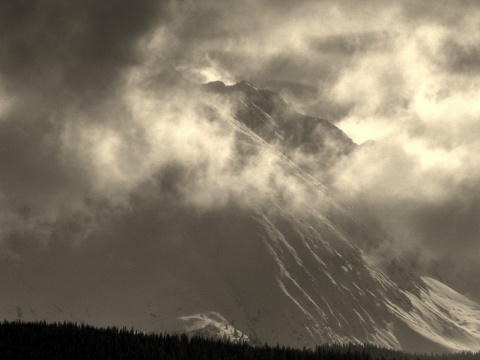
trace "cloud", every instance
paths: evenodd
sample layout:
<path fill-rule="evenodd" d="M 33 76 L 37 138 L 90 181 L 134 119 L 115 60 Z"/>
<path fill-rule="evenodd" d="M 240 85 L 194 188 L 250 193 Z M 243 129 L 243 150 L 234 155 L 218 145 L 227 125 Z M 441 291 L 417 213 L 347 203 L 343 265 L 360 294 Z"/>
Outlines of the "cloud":
<path fill-rule="evenodd" d="M 450 274 L 443 272 L 442 276 L 453 285 L 466 291 L 467 285 L 460 285 L 456 276 L 465 277 L 469 292 L 478 298 L 478 286 L 471 285 L 472 269 L 478 268 L 478 262 L 469 255 L 479 252 L 477 237 L 478 228 L 473 218 L 477 210 L 478 192 L 473 184 L 478 183 L 478 120 L 480 116 L 478 105 L 479 88 L 476 53 L 476 32 L 472 32 L 473 24 L 478 24 L 480 14 L 476 6 L 466 6 L 454 10 L 446 5 L 445 13 L 434 15 L 420 12 L 416 17 L 400 18 L 395 25 L 398 31 L 389 43 L 388 51 L 358 53 L 343 70 L 328 95 L 332 101 L 349 109 L 336 124 L 358 143 L 373 139 L 374 143 L 360 147 L 354 155 L 337 166 L 334 176 L 335 186 L 341 195 L 353 202 L 358 211 L 367 206 L 397 247 L 423 254 L 423 265 L 437 261 L 446 264 L 462 262 L 462 271 L 458 267 Z"/>
<path fill-rule="evenodd" d="M 122 74 L 122 81 L 116 84 L 113 97 L 107 97 L 95 111 L 67 107 L 51 109 L 51 114 L 59 117 L 54 121 L 26 119 L 25 124 L 8 121 L 1 123 L 5 130 L 4 160 L 0 165 L 6 171 L 0 188 L 3 195 L 1 243 L 9 257 L 24 259 L 39 251 L 55 252 L 57 248 L 81 246 L 99 226 L 108 226 L 140 205 L 135 203 L 139 198 L 143 203 L 149 195 L 158 202 L 155 211 L 168 212 L 174 208 L 189 209 L 193 212 L 211 212 L 221 208 L 240 209 L 259 204 L 266 206 L 281 203 L 300 208 L 300 204 L 310 198 L 308 185 L 291 173 L 285 159 L 240 125 L 234 118 L 234 107 L 223 99 L 204 94 L 195 86 L 186 82 L 170 68 L 158 62 L 154 53 L 142 63 L 128 68 Z M 26 133 L 27 125 L 31 123 L 39 128 L 31 127 Z M 14 155 L 15 162 L 7 155 Z"/>
<path fill-rule="evenodd" d="M 273 86 L 293 101 L 300 110 L 323 115 L 328 118 L 337 117 L 345 111 L 322 99 L 352 58 L 362 52 L 375 51 L 388 45 L 391 35 L 389 21 L 399 13 L 397 6 L 387 7 L 376 2 L 350 2 L 346 7 L 332 1 L 315 2 L 307 1 L 296 2 L 295 6 L 285 3 L 272 4 L 268 1 L 233 3 L 223 1 L 212 3 L 203 1 L 201 5 L 186 1 L 175 7 L 175 22 L 158 33 L 163 40 L 156 50 L 187 77 L 196 82 L 212 81 L 214 75 L 228 83 L 247 79 L 259 86 Z M 379 15 L 373 19 L 358 15 L 375 12 Z M 307 90 L 299 94 L 298 88 Z"/>
<path fill-rule="evenodd" d="M 108 111 L 121 108 L 121 104 L 116 97 L 125 71 L 141 61 L 141 53 L 137 49 L 139 40 L 167 18 L 166 11 L 159 3 L 144 1 L 131 6 L 123 4 L 74 2 L 67 4 L 56 1 L 23 1 L 0 5 L 2 36 L 0 52 L 0 134 L 2 145 L 0 149 L 0 183 L 2 240 L 4 245 L 9 242 L 3 254 L 14 254 L 16 249 L 35 249 L 34 243 L 43 243 L 51 237 L 53 229 L 52 224 L 66 213 L 74 213 L 85 209 L 86 198 L 91 196 L 88 181 L 89 174 L 83 170 L 64 149 L 63 139 L 66 130 L 73 124 L 85 121 L 106 123 L 115 119 L 107 115 Z"/>
<path fill-rule="evenodd" d="M 68 4 L 58 1 L 22 1 L 0 5 L 2 29 L 3 34 L 0 48 L 1 126 L 2 146 L 0 150 L 1 168 L 0 185 L 6 201 L 13 209 L 29 208 L 33 211 L 49 213 L 48 204 L 55 202 L 62 192 L 71 193 L 75 187 L 81 187 L 81 175 L 75 165 L 62 158 L 61 145 L 61 135 L 65 125 L 82 117 L 105 122 L 94 115 L 103 112 L 98 108 L 114 103 L 117 89 L 125 70 L 141 60 L 141 54 L 137 49 L 140 38 L 167 19 L 166 9 L 158 2 L 142 1 L 133 6 L 108 2 L 98 3 L 75 1 Z"/>
<path fill-rule="evenodd" d="M 280 197 L 293 203 L 306 188 L 283 172 L 282 158 L 270 151 L 261 151 L 258 141 L 236 127 L 230 104 L 206 98 L 186 82 L 169 64 L 181 59 L 195 45 L 224 38 L 231 34 L 222 29 L 229 19 L 222 6 L 216 10 L 214 2 L 204 8 L 193 3 L 141 1 L 131 5 L 106 2 L 99 4 L 91 2 L 26 1 L 0 5 L 3 35 L 0 50 L 0 217 L 2 256 L 30 262 L 38 252 L 62 253 L 61 249 L 79 246 L 98 228 L 116 221 L 135 207 L 133 198 L 145 198 L 143 191 L 159 201 L 156 211 L 169 212 L 173 205 L 205 211 L 234 204 L 239 207 Z M 251 156 L 240 157 L 237 153 L 239 146 L 253 152 Z"/>
<path fill-rule="evenodd" d="M 474 185 L 479 179 L 477 154 L 479 149 L 478 132 L 479 104 L 478 29 L 480 9 L 475 1 L 401 1 L 387 3 L 378 1 L 319 2 L 306 0 L 294 3 L 262 1 L 238 3 L 230 11 L 227 2 L 208 3 L 201 9 L 190 4 L 187 11 L 179 11 L 176 26 L 163 32 L 178 51 L 165 50 L 162 54 L 172 53 L 172 62 L 195 82 L 209 81 L 216 76 L 229 82 L 246 79 L 257 85 L 276 89 L 299 110 L 332 120 L 358 143 L 373 139 L 376 144 L 363 146 L 348 159 L 338 164 L 331 175 L 332 185 L 345 200 L 371 209 L 370 213 L 400 247 L 421 249 L 429 260 L 453 257 L 460 259 L 478 251 L 475 238 L 477 227 L 468 212 L 475 213 L 477 192 Z M 205 12 L 208 22 L 194 17 Z M 459 219 L 456 214 L 464 214 L 465 221 Z M 186 34 L 176 38 L 175 33 Z M 471 268 L 479 267 L 473 261 Z"/>
<path fill-rule="evenodd" d="M 156 213 L 168 212 L 173 205 L 202 211 L 276 198 L 295 205 L 308 198 L 309 188 L 286 173 L 283 161 L 270 151 L 259 151 L 253 139 L 235 127 L 230 104 L 173 86 L 184 81 L 174 69 L 196 83 L 218 79 L 231 83 L 243 79 L 281 91 L 297 109 L 332 120 L 358 143 L 373 138 L 376 145 L 364 146 L 332 170 L 330 183 L 353 208 L 370 207 L 370 214 L 401 246 L 421 248 L 438 259 L 451 256 L 459 258 L 477 252 L 475 214 L 478 207 L 478 120 L 479 116 L 478 37 L 479 8 L 475 1 L 454 2 L 398 1 L 387 3 L 379 1 L 249 1 L 233 3 L 229 1 L 138 1 L 134 4 L 45 1 L 39 0 L 0 4 L 0 22 L 3 34 L 0 55 L 0 200 L 2 233 L 11 255 L 38 251 L 31 243 L 53 242 L 60 248 L 64 237 L 83 241 L 94 229 L 122 218 L 148 195 L 157 200 Z M 237 157 L 238 146 L 251 156 Z M 217 121 L 206 119 L 214 113 Z"/>
<path fill-rule="evenodd" d="M 90 107 L 98 97 L 108 94 L 123 69 L 138 61 L 138 52 L 135 48 L 137 40 L 166 16 L 166 12 L 162 6 L 163 2 L 141 1 L 134 5 L 105 2 L 101 4 L 77 1 L 66 4 L 59 1 L 24 1 L 2 5 L 2 49 L 0 53 L 0 61 L 2 73 L 2 82 L 8 86 L 10 92 L 21 92 L 22 96 L 26 94 L 36 95 L 56 101 L 57 107 L 59 101 L 75 101 L 80 104 L 83 99 Z"/>

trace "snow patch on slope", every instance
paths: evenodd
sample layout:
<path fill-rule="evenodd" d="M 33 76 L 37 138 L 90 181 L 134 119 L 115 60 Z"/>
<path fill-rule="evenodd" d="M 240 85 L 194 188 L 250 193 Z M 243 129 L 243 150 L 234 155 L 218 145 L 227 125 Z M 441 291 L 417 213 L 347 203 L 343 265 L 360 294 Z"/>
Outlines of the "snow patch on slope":
<path fill-rule="evenodd" d="M 221 339 L 230 341 L 236 343 L 251 342 L 248 336 L 240 331 L 235 327 L 220 314 L 216 312 L 209 312 L 207 313 L 200 313 L 187 316 L 182 316 L 178 318 L 186 323 L 184 332 L 190 335 L 197 335 L 209 338 Z"/>
<path fill-rule="evenodd" d="M 421 277 L 428 288 L 420 290 L 419 296 L 406 292 L 414 308 L 410 311 L 405 311 L 392 305 L 391 310 L 398 315 L 401 320 L 412 330 L 421 335 L 425 338 L 443 347 L 452 351 L 480 351 L 480 306 L 447 286 L 436 280 L 428 277 Z"/>

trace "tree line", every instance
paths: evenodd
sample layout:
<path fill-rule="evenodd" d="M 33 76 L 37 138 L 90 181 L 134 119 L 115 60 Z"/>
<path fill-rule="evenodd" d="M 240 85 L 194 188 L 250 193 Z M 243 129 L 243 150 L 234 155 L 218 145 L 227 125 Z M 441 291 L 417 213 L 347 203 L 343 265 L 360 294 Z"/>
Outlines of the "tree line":
<path fill-rule="evenodd" d="M 320 345 L 313 349 L 300 349 L 272 345 L 253 346 L 246 343 L 234 343 L 227 340 L 215 340 L 183 334 L 163 334 L 138 332 L 132 329 L 111 327 L 107 328 L 98 328 L 82 324 L 37 322 L 36 323 L 6 322 L 0 323 L 0 360 L 17 359 L 41 360 L 71 359 L 94 360 L 98 359 L 133 360 L 188 360 L 331 360 L 480 360 L 480 353 L 469 352 L 439 355 L 429 354 L 413 354 L 366 344 L 330 344 Z"/>

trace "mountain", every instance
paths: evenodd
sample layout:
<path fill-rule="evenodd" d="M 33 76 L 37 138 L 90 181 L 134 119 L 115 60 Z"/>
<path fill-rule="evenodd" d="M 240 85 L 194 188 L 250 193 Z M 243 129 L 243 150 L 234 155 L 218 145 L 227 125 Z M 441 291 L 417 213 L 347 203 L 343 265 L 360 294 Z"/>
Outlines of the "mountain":
<path fill-rule="evenodd" d="M 184 331 L 259 343 L 312 347 L 320 343 L 368 342 L 397 349 L 426 352 L 437 351 L 480 350 L 480 307 L 436 280 L 420 276 L 400 258 L 387 268 L 370 257 L 352 235 L 361 233 L 364 238 L 377 236 L 346 210 L 310 171 L 326 169 L 340 157 L 346 156 L 357 147 L 345 134 L 328 121 L 303 115 L 292 109 L 274 92 L 257 89 L 244 81 L 230 87 L 216 81 L 200 88 L 201 100 L 194 109 L 201 129 L 214 127 L 215 133 L 227 134 L 233 144 L 227 153 L 224 144 L 211 144 L 214 150 L 212 157 L 193 164 L 187 160 L 166 165 L 148 181 L 132 189 L 125 207 L 94 203 L 95 216 L 72 217 L 57 226 L 47 245 L 30 251 L 33 245 L 17 240 L 16 247 L 23 256 L 9 258 L 0 264 L 0 308 L 5 319 L 83 322 L 99 326 L 127 326 L 143 331 Z M 206 161 L 212 161 L 217 167 L 214 178 L 206 176 L 212 171 Z M 83 235 L 81 243 L 69 241 L 79 234 Z M 192 178 L 199 187 L 191 188 Z"/>
<path fill-rule="evenodd" d="M 227 86 L 219 81 L 204 84 L 205 89 L 209 92 L 229 99 L 233 104 L 235 111 L 235 118 L 241 122 L 267 142 L 275 146 L 278 150 L 296 161 L 298 165 L 308 171 L 323 170 L 331 166 L 341 157 L 350 153 L 355 149 L 356 145 L 346 134 L 327 120 L 302 114 L 298 112 L 285 102 L 278 93 L 269 90 L 259 89 L 246 81 L 242 81 L 231 86 Z"/>

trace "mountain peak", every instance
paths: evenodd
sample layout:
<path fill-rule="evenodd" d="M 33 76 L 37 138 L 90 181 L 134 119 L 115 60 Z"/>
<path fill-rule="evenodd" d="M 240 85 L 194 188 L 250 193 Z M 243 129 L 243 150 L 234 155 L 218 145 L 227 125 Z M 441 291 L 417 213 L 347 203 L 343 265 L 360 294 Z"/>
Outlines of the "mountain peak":
<path fill-rule="evenodd" d="M 296 156 L 296 162 L 302 168 L 309 171 L 324 170 L 335 163 L 338 158 L 351 152 L 356 146 L 350 138 L 338 128 L 327 120 L 306 115 L 298 112 L 289 104 L 284 101 L 280 94 L 270 90 L 258 88 L 245 79 L 235 84 L 228 86 L 219 81 L 212 82 L 205 85 L 206 90 L 229 98 L 230 102 L 234 104 L 235 118 L 253 131 L 264 140 L 275 147 L 286 156 L 292 158 L 296 155 L 302 154 L 307 156 Z M 318 155 L 323 161 L 312 161 L 311 155 Z"/>
<path fill-rule="evenodd" d="M 220 91 L 224 89 L 225 89 L 226 86 L 225 83 L 219 80 L 215 81 L 209 82 L 203 85 L 205 87 L 213 91 Z"/>

